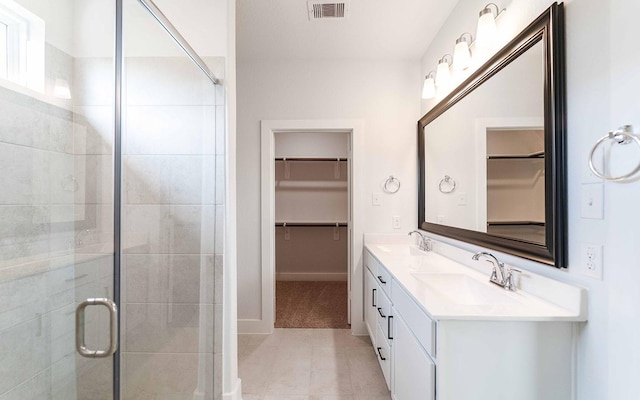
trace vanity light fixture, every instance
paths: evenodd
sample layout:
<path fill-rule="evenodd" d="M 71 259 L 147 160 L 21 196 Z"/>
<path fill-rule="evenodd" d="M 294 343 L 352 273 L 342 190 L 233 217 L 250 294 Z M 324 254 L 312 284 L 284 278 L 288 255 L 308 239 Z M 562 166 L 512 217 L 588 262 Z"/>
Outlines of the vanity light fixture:
<path fill-rule="evenodd" d="M 436 97 L 435 76 L 435 71 L 431 70 L 426 76 L 423 84 L 422 95 L 422 99 L 430 99 Z"/>
<path fill-rule="evenodd" d="M 435 87 L 442 87 L 448 85 L 451 79 L 450 68 L 451 63 L 453 60 L 451 54 L 446 54 L 439 60 L 436 72 L 435 81 Z"/>
<path fill-rule="evenodd" d="M 471 34 L 467 32 L 462 34 L 457 40 L 456 38 L 456 44 L 454 49 L 453 62 L 452 66 L 454 70 L 463 70 L 468 68 L 471 63 L 471 52 L 469 48 L 470 45 L 473 40 L 473 38 Z"/>
<path fill-rule="evenodd" d="M 497 33 L 496 19 L 500 13 L 499 7 L 494 3 L 488 3 L 479 13 L 476 37 L 476 46 L 484 48 L 491 47 L 495 41 Z M 495 7 L 495 15 L 491 7 Z"/>

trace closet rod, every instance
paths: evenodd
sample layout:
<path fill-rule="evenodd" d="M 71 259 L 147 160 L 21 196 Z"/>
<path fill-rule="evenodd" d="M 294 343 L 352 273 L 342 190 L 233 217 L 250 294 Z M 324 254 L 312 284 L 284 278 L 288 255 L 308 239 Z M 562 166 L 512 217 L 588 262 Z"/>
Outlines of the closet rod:
<path fill-rule="evenodd" d="M 277 227 L 337 227 L 335 226 L 342 227 L 346 227 L 349 225 L 346 223 L 332 223 L 328 222 L 306 223 L 285 223 L 279 222 L 281 223 L 275 223 L 276 228 Z"/>
<path fill-rule="evenodd" d="M 322 158 L 316 157 L 317 158 L 305 157 L 304 158 L 298 157 L 278 157 L 274 159 L 276 160 L 274 161 L 318 161 L 325 162 L 323 161 L 332 162 L 338 161 L 345 162 L 349 160 L 346 158 L 330 158 L 326 157 Z"/>

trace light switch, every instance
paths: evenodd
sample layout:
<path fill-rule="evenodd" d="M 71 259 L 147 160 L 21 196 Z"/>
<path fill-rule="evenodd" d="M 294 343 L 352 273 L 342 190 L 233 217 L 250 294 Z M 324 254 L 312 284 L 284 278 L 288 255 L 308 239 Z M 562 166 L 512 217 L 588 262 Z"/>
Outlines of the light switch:
<path fill-rule="evenodd" d="M 382 194 L 378 192 L 374 192 L 373 194 L 372 192 L 372 205 L 375 206 L 380 206 L 381 204 L 381 196 Z"/>
<path fill-rule="evenodd" d="M 457 194 L 457 205 L 462 206 L 467 205 L 466 194 L 465 192 L 461 192 Z"/>
<path fill-rule="evenodd" d="M 603 219 L 604 215 L 604 184 L 600 183 L 592 183 L 588 184 L 583 184 L 581 188 L 581 214 L 582 218 L 593 219 Z"/>

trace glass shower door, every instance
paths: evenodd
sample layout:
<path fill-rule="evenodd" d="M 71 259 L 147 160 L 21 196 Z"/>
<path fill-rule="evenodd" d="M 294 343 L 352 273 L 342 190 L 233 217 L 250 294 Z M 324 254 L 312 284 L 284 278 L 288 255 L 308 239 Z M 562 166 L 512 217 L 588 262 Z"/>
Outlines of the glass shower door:
<path fill-rule="evenodd" d="M 201 71 L 137 0 L 123 0 L 123 74 L 116 73 L 114 54 L 116 48 L 116 0 L 52 2 L 47 0 L 2 0 L 33 24 L 21 30 L 29 33 L 29 69 L 12 81 L 0 78 L 0 400 L 143 400 L 214 399 L 215 389 L 214 359 L 220 364 L 220 325 L 213 322 L 221 317 L 220 280 L 214 277 L 222 268 L 222 239 L 224 142 L 223 93 Z M 207 64 L 222 69 L 224 59 L 206 58 Z M 121 87 L 122 101 L 116 102 L 116 87 Z M 180 7 L 177 2 L 166 2 L 167 6 Z"/>
<path fill-rule="evenodd" d="M 85 333 L 84 347 L 88 350 L 109 350 L 111 340 L 111 313 L 103 306 L 86 305 L 82 325 L 76 326 L 76 307 L 89 298 L 113 298 L 113 146 L 114 128 L 113 30 L 114 2 L 107 0 L 84 2 L 2 1 L 1 13 L 11 33 L 2 39 L 11 42 L 0 48 L 8 67 L 6 79 L 0 79 L 0 400 L 63 399 L 113 399 L 112 358 L 85 358 L 76 351 L 76 328 Z"/>
<path fill-rule="evenodd" d="M 121 317 L 122 323 L 121 348 L 121 398 L 128 400 L 167 399 L 213 399 L 214 317 L 214 270 L 222 265 L 220 253 L 221 242 L 220 225 L 222 187 L 216 180 L 216 164 L 221 164 L 224 158 L 216 154 L 216 115 L 221 108 L 216 101 L 216 87 L 202 72 L 137 0 L 125 0 L 124 5 L 123 131 L 122 230 L 123 246 L 121 263 L 122 279 Z"/>

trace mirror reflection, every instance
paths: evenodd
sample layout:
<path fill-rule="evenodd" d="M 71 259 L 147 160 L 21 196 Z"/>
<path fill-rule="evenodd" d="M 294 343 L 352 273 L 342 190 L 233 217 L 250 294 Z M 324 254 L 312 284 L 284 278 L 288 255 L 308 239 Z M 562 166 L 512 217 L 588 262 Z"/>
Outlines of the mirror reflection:
<path fill-rule="evenodd" d="M 545 67 L 542 41 L 537 42 L 510 63 L 424 127 L 425 142 L 425 221 L 431 223 L 465 229 L 538 244 L 545 244 L 545 157 L 544 112 Z"/>

